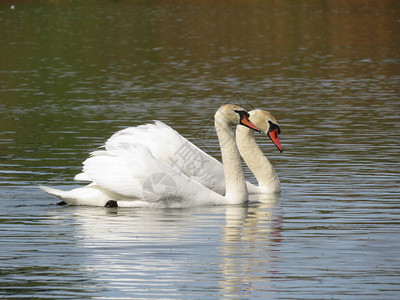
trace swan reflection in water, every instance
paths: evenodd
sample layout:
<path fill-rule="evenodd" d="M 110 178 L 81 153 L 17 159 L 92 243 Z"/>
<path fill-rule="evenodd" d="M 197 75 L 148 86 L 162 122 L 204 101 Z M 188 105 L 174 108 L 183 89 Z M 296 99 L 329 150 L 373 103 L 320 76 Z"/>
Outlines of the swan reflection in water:
<path fill-rule="evenodd" d="M 71 213 L 77 224 L 78 248 L 85 252 L 87 257 L 84 268 L 87 276 L 106 284 L 108 290 L 119 295 L 156 295 L 162 291 L 167 295 L 184 295 L 198 291 L 211 291 L 226 295 L 249 292 L 253 284 L 265 286 L 267 274 L 272 272 L 270 262 L 274 255 L 274 245 L 279 242 L 279 216 L 274 215 L 279 201 L 279 194 L 271 195 L 254 195 L 258 200 L 252 201 L 246 205 L 235 205 L 182 209 L 147 209 L 82 207 L 66 206 L 65 211 Z"/>
<path fill-rule="evenodd" d="M 268 279 L 277 275 L 271 262 L 277 259 L 274 253 L 276 246 L 281 241 L 280 230 L 281 217 L 279 211 L 279 204 L 280 194 L 255 194 L 250 196 L 252 200 L 247 207 L 243 206 L 231 206 L 226 208 L 226 219 L 220 246 L 220 267 L 222 276 L 220 282 L 221 293 L 226 297 L 233 297 L 239 294 L 244 296 L 253 294 L 257 292 L 272 290 L 272 283 Z"/>

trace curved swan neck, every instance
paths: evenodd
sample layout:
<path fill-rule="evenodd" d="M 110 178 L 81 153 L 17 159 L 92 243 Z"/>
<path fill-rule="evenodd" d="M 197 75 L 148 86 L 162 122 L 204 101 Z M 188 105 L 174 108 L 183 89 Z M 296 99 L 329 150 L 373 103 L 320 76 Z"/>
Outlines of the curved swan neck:
<path fill-rule="evenodd" d="M 259 147 L 256 142 L 253 131 L 243 126 L 237 126 L 236 131 L 236 138 L 237 146 L 239 150 L 242 157 L 247 165 L 251 170 L 255 176 L 257 180 L 260 187 L 265 187 L 266 191 L 271 192 L 276 192 L 280 191 L 280 184 L 279 179 L 271 163 L 264 154 Z"/>
<path fill-rule="evenodd" d="M 220 146 L 222 156 L 222 160 L 224 168 L 226 188 L 226 193 L 225 197 L 230 204 L 237 204 L 242 203 L 248 200 L 248 194 L 243 171 L 241 165 L 240 155 L 235 142 L 234 135 L 229 125 L 226 121 L 218 119 L 216 114 L 215 121 L 215 126 Z"/>

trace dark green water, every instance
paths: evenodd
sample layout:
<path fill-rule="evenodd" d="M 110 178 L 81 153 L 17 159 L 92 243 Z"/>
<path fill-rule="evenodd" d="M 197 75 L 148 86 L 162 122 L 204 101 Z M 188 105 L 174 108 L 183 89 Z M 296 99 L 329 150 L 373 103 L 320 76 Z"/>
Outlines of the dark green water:
<path fill-rule="evenodd" d="M 29 1 L 20 2 L 0 1 L 0 299 L 141 299 L 145 298 L 218 299 L 398 299 L 400 295 L 400 261 L 398 257 L 400 224 L 400 3 L 396 1 Z M 38 190 L 35 185 L 43 184 L 66 189 L 77 186 L 73 179 L 85 158 L 117 130 L 160 119 L 194 142 L 201 141 L 198 130 L 208 124 L 216 109 L 227 102 L 270 110 L 282 127 L 281 141 L 285 150 L 281 155 L 265 136 L 258 136 L 261 147 L 273 163 L 282 183 L 282 194 L 278 197 L 240 207 L 211 207 L 192 209 L 131 210 L 55 206 L 57 200 Z M 212 142 L 206 149 L 219 158 L 219 149 Z"/>

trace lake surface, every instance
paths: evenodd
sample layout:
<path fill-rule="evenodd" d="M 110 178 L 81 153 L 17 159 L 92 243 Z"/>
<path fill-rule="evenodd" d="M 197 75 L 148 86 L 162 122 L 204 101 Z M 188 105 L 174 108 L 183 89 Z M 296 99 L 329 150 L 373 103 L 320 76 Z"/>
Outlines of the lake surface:
<path fill-rule="evenodd" d="M 207 299 L 400 299 L 400 2 L 394 1 L 28 1 L 22 2 L 0 1 L 0 298 L 9 299 Z M 282 183 L 281 195 L 251 199 L 248 205 L 178 209 L 134 209 L 56 206 L 58 200 L 38 190 L 40 183 L 67 190 L 78 186 L 72 177 L 80 171 L 82 161 L 117 130 L 161 119 L 197 144 L 205 141 L 199 132 L 208 126 L 216 109 L 227 102 L 269 110 L 277 118 L 282 130 L 280 137 L 285 152 L 280 154 L 266 136 L 257 135 L 260 146 L 273 163 Z M 214 141 L 205 146 L 216 158 L 221 157 Z M 256 182 L 247 169 L 247 179 Z"/>

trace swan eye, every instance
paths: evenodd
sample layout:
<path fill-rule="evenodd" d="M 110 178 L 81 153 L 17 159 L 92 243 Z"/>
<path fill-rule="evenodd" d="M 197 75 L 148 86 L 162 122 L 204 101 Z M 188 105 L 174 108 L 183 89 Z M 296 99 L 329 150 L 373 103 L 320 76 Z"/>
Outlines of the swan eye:
<path fill-rule="evenodd" d="M 270 126 L 268 132 L 269 132 L 273 131 L 277 129 L 278 134 L 282 133 L 281 132 L 280 127 L 276 124 L 270 121 L 268 121 L 268 122 Z"/>

